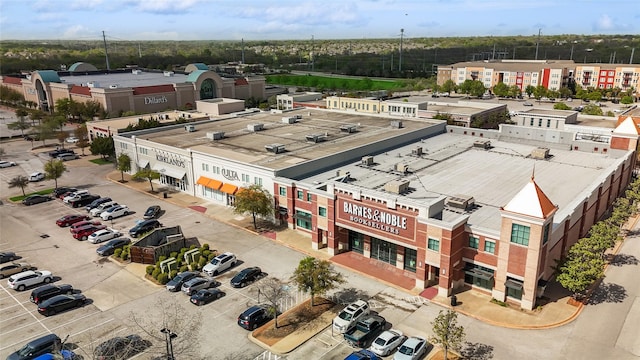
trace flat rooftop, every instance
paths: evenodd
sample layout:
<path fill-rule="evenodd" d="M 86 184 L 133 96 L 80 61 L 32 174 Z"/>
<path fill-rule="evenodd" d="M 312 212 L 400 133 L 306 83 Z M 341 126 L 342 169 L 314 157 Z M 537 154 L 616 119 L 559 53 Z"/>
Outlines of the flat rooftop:
<path fill-rule="evenodd" d="M 373 154 L 374 164 L 368 167 L 359 161 L 298 180 L 320 189 L 325 184 L 337 181 L 337 170 L 350 172 L 348 185 L 385 193 L 384 184 L 394 180 L 410 180 L 409 191 L 402 194 L 387 193 L 390 198 L 404 198 L 427 205 L 445 197 L 464 195 L 473 197 L 478 207 L 469 212 L 469 225 L 495 232 L 500 232 L 500 219 L 499 209 L 504 206 L 527 184 L 535 170 L 535 182 L 559 209 L 554 219 L 559 221 L 572 212 L 574 207 L 587 197 L 594 184 L 602 182 L 628 153 L 620 150 L 611 150 L 606 154 L 554 149 L 550 152 L 551 157 L 545 160 L 536 160 L 529 156 L 536 146 L 490 139 L 492 147 L 488 150 L 474 147 L 474 142 L 481 139 L 475 137 L 445 133 L 378 154 Z M 443 221 L 452 220 L 460 216 L 461 211 L 444 210 Z M 400 163 L 408 165 L 407 173 L 397 172 L 395 166 Z M 422 147 L 424 155 L 418 156 L 411 153 L 418 146 Z"/>
<path fill-rule="evenodd" d="M 188 75 L 175 73 L 171 76 L 165 76 L 163 72 L 146 72 L 142 71 L 136 75 L 131 72 L 121 73 L 97 74 L 65 76 L 59 76 L 63 83 L 87 86 L 88 83 L 93 82 L 95 88 L 109 88 L 112 84 L 121 87 L 133 87 L 152 86 L 186 82 Z"/>
<path fill-rule="evenodd" d="M 139 138 L 166 145 L 204 153 L 271 169 L 275 171 L 286 168 L 311 160 L 315 160 L 406 134 L 443 123 L 437 120 L 397 118 L 326 111 L 321 109 L 299 109 L 282 113 L 258 112 L 245 116 L 229 116 L 225 118 L 190 123 L 196 127 L 196 132 L 186 132 L 183 127 L 144 132 L 136 134 Z M 268 152 L 265 146 L 277 144 L 284 146 L 285 151 L 280 153 Z M 206 133 L 223 132 L 225 137 L 217 141 L 210 139 Z M 293 124 L 284 123 L 282 117 L 301 117 Z M 253 131 L 248 128 L 262 123 L 263 131 Z M 403 126 L 399 128 L 391 127 L 394 121 L 401 121 Z M 354 132 L 348 132 L 340 127 L 353 127 Z M 318 142 L 308 139 L 309 136 L 317 138 Z"/>
<path fill-rule="evenodd" d="M 160 123 L 170 123 L 174 122 L 180 118 L 183 118 L 189 120 L 193 120 L 205 118 L 208 119 L 211 117 L 207 114 L 195 111 L 183 111 L 174 110 L 170 111 L 167 111 L 155 113 L 150 113 L 142 115 L 136 115 L 124 117 L 109 119 L 98 120 L 87 122 L 87 124 L 104 128 L 109 128 L 115 130 L 125 129 L 129 125 L 137 125 L 139 119 L 150 120 L 151 118 L 159 120 Z"/>
<path fill-rule="evenodd" d="M 530 108 L 532 109 L 527 109 L 519 111 L 519 113 L 534 114 L 551 116 L 555 116 L 566 117 L 575 113 L 577 113 L 576 111 L 566 110 L 557 110 L 541 108 Z"/>

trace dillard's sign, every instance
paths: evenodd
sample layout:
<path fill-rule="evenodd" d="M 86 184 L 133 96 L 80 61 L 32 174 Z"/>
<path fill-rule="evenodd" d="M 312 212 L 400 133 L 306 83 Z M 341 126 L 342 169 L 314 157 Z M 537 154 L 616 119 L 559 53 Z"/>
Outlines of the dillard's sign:
<path fill-rule="evenodd" d="M 150 104 L 158 104 L 167 103 L 168 101 L 168 99 L 164 95 L 162 96 L 156 96 L 154 97 L 148 96 L 144 98 L 144 103 L 145 105 Z"/>
<path fill-rule="evenodd" d="M 393 234 L 398 235 L 403 231 L 408 229 L 408 221 L 407 217 L 388 212 L 362 205 L 354 204 L 343 200 L 343 212 L 349 221 L 360 224 L 375 229 Z"/>
<path fill-rule="evenodd" d="M 168 157 L 168 156 L 161 154 L 156 154 L 156 159 L 159 161 L 172 165 L 181 167 L 186 168 L 185 161 L 178 158 L 176 158 Z"/>

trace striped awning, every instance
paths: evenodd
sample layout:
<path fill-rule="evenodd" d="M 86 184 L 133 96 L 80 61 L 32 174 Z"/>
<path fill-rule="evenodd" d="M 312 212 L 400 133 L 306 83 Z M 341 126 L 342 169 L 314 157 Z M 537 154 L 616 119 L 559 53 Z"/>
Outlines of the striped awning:
<path fill-rule="evenodd" d="M 200 176 L 196 183 L 205 187 L 215 190 L 219 190 L 223 185 L 224 184 L 220 181 L 202 176 Z"/>
<path fill-rule="evenodd" d="M 228 194 L 233 195 L 237 192 L 238 188 L 238 187 L 231 184 L 225 183 L 220 189 L 220 191 Z"/>

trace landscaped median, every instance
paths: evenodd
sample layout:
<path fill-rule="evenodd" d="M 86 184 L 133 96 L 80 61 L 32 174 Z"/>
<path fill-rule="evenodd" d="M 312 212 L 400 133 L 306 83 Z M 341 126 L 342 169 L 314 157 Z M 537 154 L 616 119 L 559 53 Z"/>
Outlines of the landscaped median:
<path fill-rule="evenodd" d="M 289 353 L 329 326 L 342 307 L 327 299 L 316 297 L 314 301 L 315 305 L 311 306 L 310 299 L 289 310 L 278 316 L 278 328 L 274 329 L 274 319 L 249 334 L 249 339 L 273 353 L 281 355 Z"/>

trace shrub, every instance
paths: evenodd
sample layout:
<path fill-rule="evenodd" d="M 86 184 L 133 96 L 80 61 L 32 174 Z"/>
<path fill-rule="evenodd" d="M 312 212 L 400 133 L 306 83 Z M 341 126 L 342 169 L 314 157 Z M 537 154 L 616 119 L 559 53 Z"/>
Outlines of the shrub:
<path fill-rule="evenodd" d="M 188 265 L 183 265 L 179 268 L 179 272 L 181 272 L 188 271 L 189 269 Z"/>
<path fill-rule="evenodd" d="M 151 275 L 153 272 L 155 268 L 156 267 L 152 265 L 148 265 L 146 268 L 146 273 L 147 275 Z"/>
<path fill-rule="evenodd" d="M 198 247 L 195 245 L 191 245 L 188 250 L 192 250 Z"/>
<path fill-rule="evenodd" d="M 128 260 L 129 258 L 129 252 L 125 251 L 124 250 L 121 254 L 121 259 L 124 260 Z"/>
<path fill-rule="evenodd" d="M 209 261 L 213 260 L 213 257 L 214 259 L 217 255 L 216 253 L 212 252 L 208 255 L 207 260 Z"/>
<path fill-rule="evenodd" d="M 115 250 L 113 255 L 115 258 L 119 258 L 121 257 L 122 249 L 120 248 L 116 249 Z"/>
<path fill-rule="evenodd" d="M 155 279 L 157 280 L 158 277 L 161 272 L 159 269 L 155 268 L 152 273 L 151 276 Z"/>
<path fill-rule="evenodd" d="M 201 250 L 201 251 L 205 250 L 209 250 L 210 248 L 209 244 L 206 243 L 202 245 Z"/>
<path fill-rule="evenodd" d="M 167 256 L 163 256 L 165 255 L 161 256 L 160 256 L 158 260 L 158 264 L 159 263 L 166 260 L 167 258 Z"/>
<path fill-rule="evenodd" d="M 174 270 L 176 269 L 172 270 L 171 270 L 169 274 L 169 278 L 173 278 L 177 275 L 178 271 L 179 270 Z"/>
<path fill-rule="evenodd" d="M 207 258 L 208 258 L 208 257 L 211 252 L 210 250 L 206 249 L 201 249 L 200 252 L 201 250 L 202 257 Z"/>
<path fill-rule="evenodd" d="M 178 253 L 179 252 L 174 252 L 176 251 L 172 252 L 171 252 L 169 256 L 175 258 L 177 257 Z"/>
<path fill-rule="evenodd" d="M 198 261 L 199 268 L 203 268 L 207 263 L 207 258 L 203 257 L 200 257 Z"/>
<path fill-rule="evenodd" d="M 157 280 L 160 284 L 164 285 L 169 281 L 169 277 L 168 274 L 164 273 L 160 273 L 162 274 L 159 274 Z"/>
<path fill-rule="evenodd" d="M 199 263 L 194 261 L 190 265 L 191 271 L 198 271 L 200 270 Z"/>

